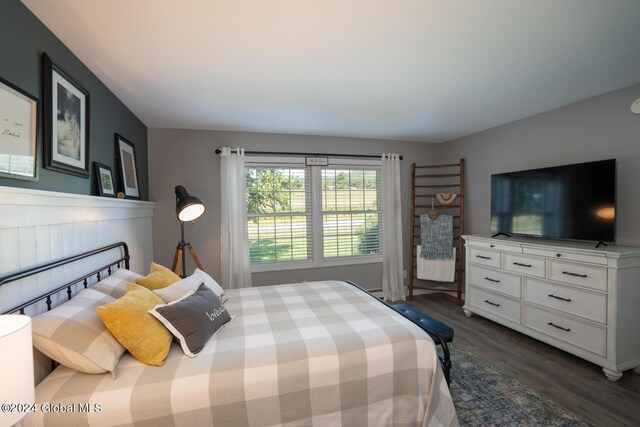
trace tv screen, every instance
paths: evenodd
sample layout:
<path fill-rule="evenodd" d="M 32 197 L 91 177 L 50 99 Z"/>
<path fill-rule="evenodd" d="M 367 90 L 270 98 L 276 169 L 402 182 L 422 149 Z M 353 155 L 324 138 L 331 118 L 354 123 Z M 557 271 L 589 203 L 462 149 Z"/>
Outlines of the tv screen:
<path fill-rule="evenodd" d="M 491 175 L 491 232 L 502 233 L 565 239 L 611 242 L 615 241 L 616 206 L 616 161 L 613 159 L 600 161 Z"/>

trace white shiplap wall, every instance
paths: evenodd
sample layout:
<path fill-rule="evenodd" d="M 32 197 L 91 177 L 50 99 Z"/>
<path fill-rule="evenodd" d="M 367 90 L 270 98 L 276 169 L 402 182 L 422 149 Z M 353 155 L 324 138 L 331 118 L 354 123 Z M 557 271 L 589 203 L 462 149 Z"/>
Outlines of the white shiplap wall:
<path fill-rule="evenodd" d="M 5 187 L 0 187 L 0 276 L 49 261 L 76 254 L 123 240 L 129 245 L 132 270 L 145 274 L 152 257 L 152 219 L 155 203 L 147 202 Z M 29 300 L 103 265 L 119 256 L 115 250 L 0 287 L 0 313 Z M 31 315 L 42 309 L 42 304 L 27 312 Z"/>
<path fill-rule="evenodd" d="M 0 187 L 0 276 L 43 263 L 122 241 L 128 244 L 131 257 L 130 268 L 145 275 L 153 256 L 152 221 L 155 203 L 5 187 Z M 0 286 L 0 314 L 16 306 L 86 274 L 120 257 L 117 249 L 18 281 Z M 50 371 L 50 364 L 48 359 L 36 351 L 34 357 L 35 376 L 38 383 Z M 26 309 L 26 314 L 33 316 L 46 310 L 45 302 L 41 302 Z M 62 292 L 52 299 L 54 305 L 66 301 L 66 293 Z M 73 294 L 83 287 L 79 284 Z"/>

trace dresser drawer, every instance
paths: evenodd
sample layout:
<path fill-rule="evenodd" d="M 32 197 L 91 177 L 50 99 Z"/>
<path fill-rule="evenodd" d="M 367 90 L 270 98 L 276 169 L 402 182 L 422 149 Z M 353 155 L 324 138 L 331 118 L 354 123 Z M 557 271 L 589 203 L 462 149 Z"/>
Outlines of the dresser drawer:
<path fill-rule="evenodd" d="M 519 253 L 523 252 L 522 251 L 522 247 L 518 244 L 508 244 L 502 243 L 495 241 L 480 241 L 474 240 L 472 241 L 468 241 L 469 246 L 474 247 L 488 249 L 503 251 Z"/>
<path fill-rule="evenodd" d="M 607 291 L 607 270 L 605 267 L 591 266 L 582 264 L 562 262 L 554 260 L 549 261 L 549 272 L 548 279 L 552 280 L 581 286 L 599 290 Z"/>
<path fill-rule="evenodd" d="M 577 252 L 561 251 L 555 251 L 551 249 L 546 249 L 527 247 L 523 247 L 523 253 L 541 256 L 555 259 L 577 261 L 581 262 L 607 265 L 606 253 L 591 253 L 590 254 Z"/>
<path fill-rule="evenodd" d="M 469 305 L 488 311 L 509 320 L 520 324 L 521 320 L 521 305 L 519 301 L 515 301 L 511 299 L 474 286 L 468 286 L 466 297 Z"/>
<path fill-rule="evenodd" d="M 607 297 L 606 295 L 560 285 L 559 284 L 533 279 L 526 278 L 524 281 L 524 289 L 525 301 L 537 304 L 597 322 L 607 324 Z"/>
<path fill-rule="evenodd" d="M 509 274 L 504 272 L 481 267 L 480 266 L 470 265 L 468 274 L 470 283 L 483 288 L 506 294 L 517 298 L 521 298 L 521 277 L 516 275 Z"/>
<path fill-rule="evenodd" d="M 606 357 L 606 328 L 597 326 L 539 308 L 525 305 L 524 325 L 527 327 L 596 354 Z"/>
<path fill-rule="evenodd" d="M 530 257 L 517 254 L 504 254 L 504 269 L 510 271 L 522 274 L 544 278 L 545 276 L 545 260 L 541 258 Z"/>
<path fill-rule="evenodd" d="M 482 249 L 480 248 L 473 248 L 473 246 L 470 250 L 470 261 L 474 263 L 485 265 L 497 268 L 500 268 L 501 265 L 500 260 L 500 252 Z"/>

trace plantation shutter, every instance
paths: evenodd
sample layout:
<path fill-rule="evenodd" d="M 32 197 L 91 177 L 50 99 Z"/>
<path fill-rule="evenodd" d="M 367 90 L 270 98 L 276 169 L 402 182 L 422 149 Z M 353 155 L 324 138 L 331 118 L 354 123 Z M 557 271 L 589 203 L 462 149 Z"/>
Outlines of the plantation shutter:
<path fill-rule="evenodd" d="M 247 163 L 245 177 L 247 188 L 247 222 L 251 264 L 264 264 L 286 262 L 307 262 L 313 259 L 312 209 L 311 204 L 311 177 L 310 168 L 289 159 L 289 163 L 273 162 Z"/>
<path fill-rule="evenodd" d="M 369 167 L 344 165 L 325 167 L 322 172 L 322 211 L 324 259 L 378 255 L 382 253 L 382 231 L 381 171 L 379 167 Z"/>
<path fill-rule="evenodd" d="M 365 263 L 382 261 L 383 236 L 382 229 L 382 177 L 380 161 L 358 159 L 328 158 L 329 166 L 306 166 L 305 158 L 279 157 L 265 157 L 247 157 L 245 174 L 246 188 L 247 223 L 252 271 L 261 271 Z"/>

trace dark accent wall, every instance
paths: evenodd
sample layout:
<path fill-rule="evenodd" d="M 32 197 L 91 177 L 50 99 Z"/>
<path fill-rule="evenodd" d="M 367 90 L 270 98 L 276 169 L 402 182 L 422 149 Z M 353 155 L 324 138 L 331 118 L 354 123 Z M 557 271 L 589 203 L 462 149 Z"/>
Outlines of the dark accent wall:
<path fill-rule="evenodd" d="M 39 99 L 42 113 L 43 85 L 42 68 L 42 53 L 46 52 L 54 62 L 63 68 L 90 92 L 90 121 L 89 125 L 90 141 L 90 161 L 91 178 L 87 179 L 44 169 L 43 156 L 43 141 L 42 114 L 40 118 L 38 138 L 38 167 L 39 181 L 34 182 L 5 178 L 0 178 L 0 186 L 11 186 L 72 193 L 97 195 L 97 191 L 93 163 L 97 161 L 113 168 L 116 187 L 121 189 L 116 164 L 114 134 L 117 132 L 135 144 L 141 199 L 148 200 L 148 176 L 147 127 L 37 18 L 18 0 L 1 0 L 0 5 L 0 76 L 15 85 Z"/>

